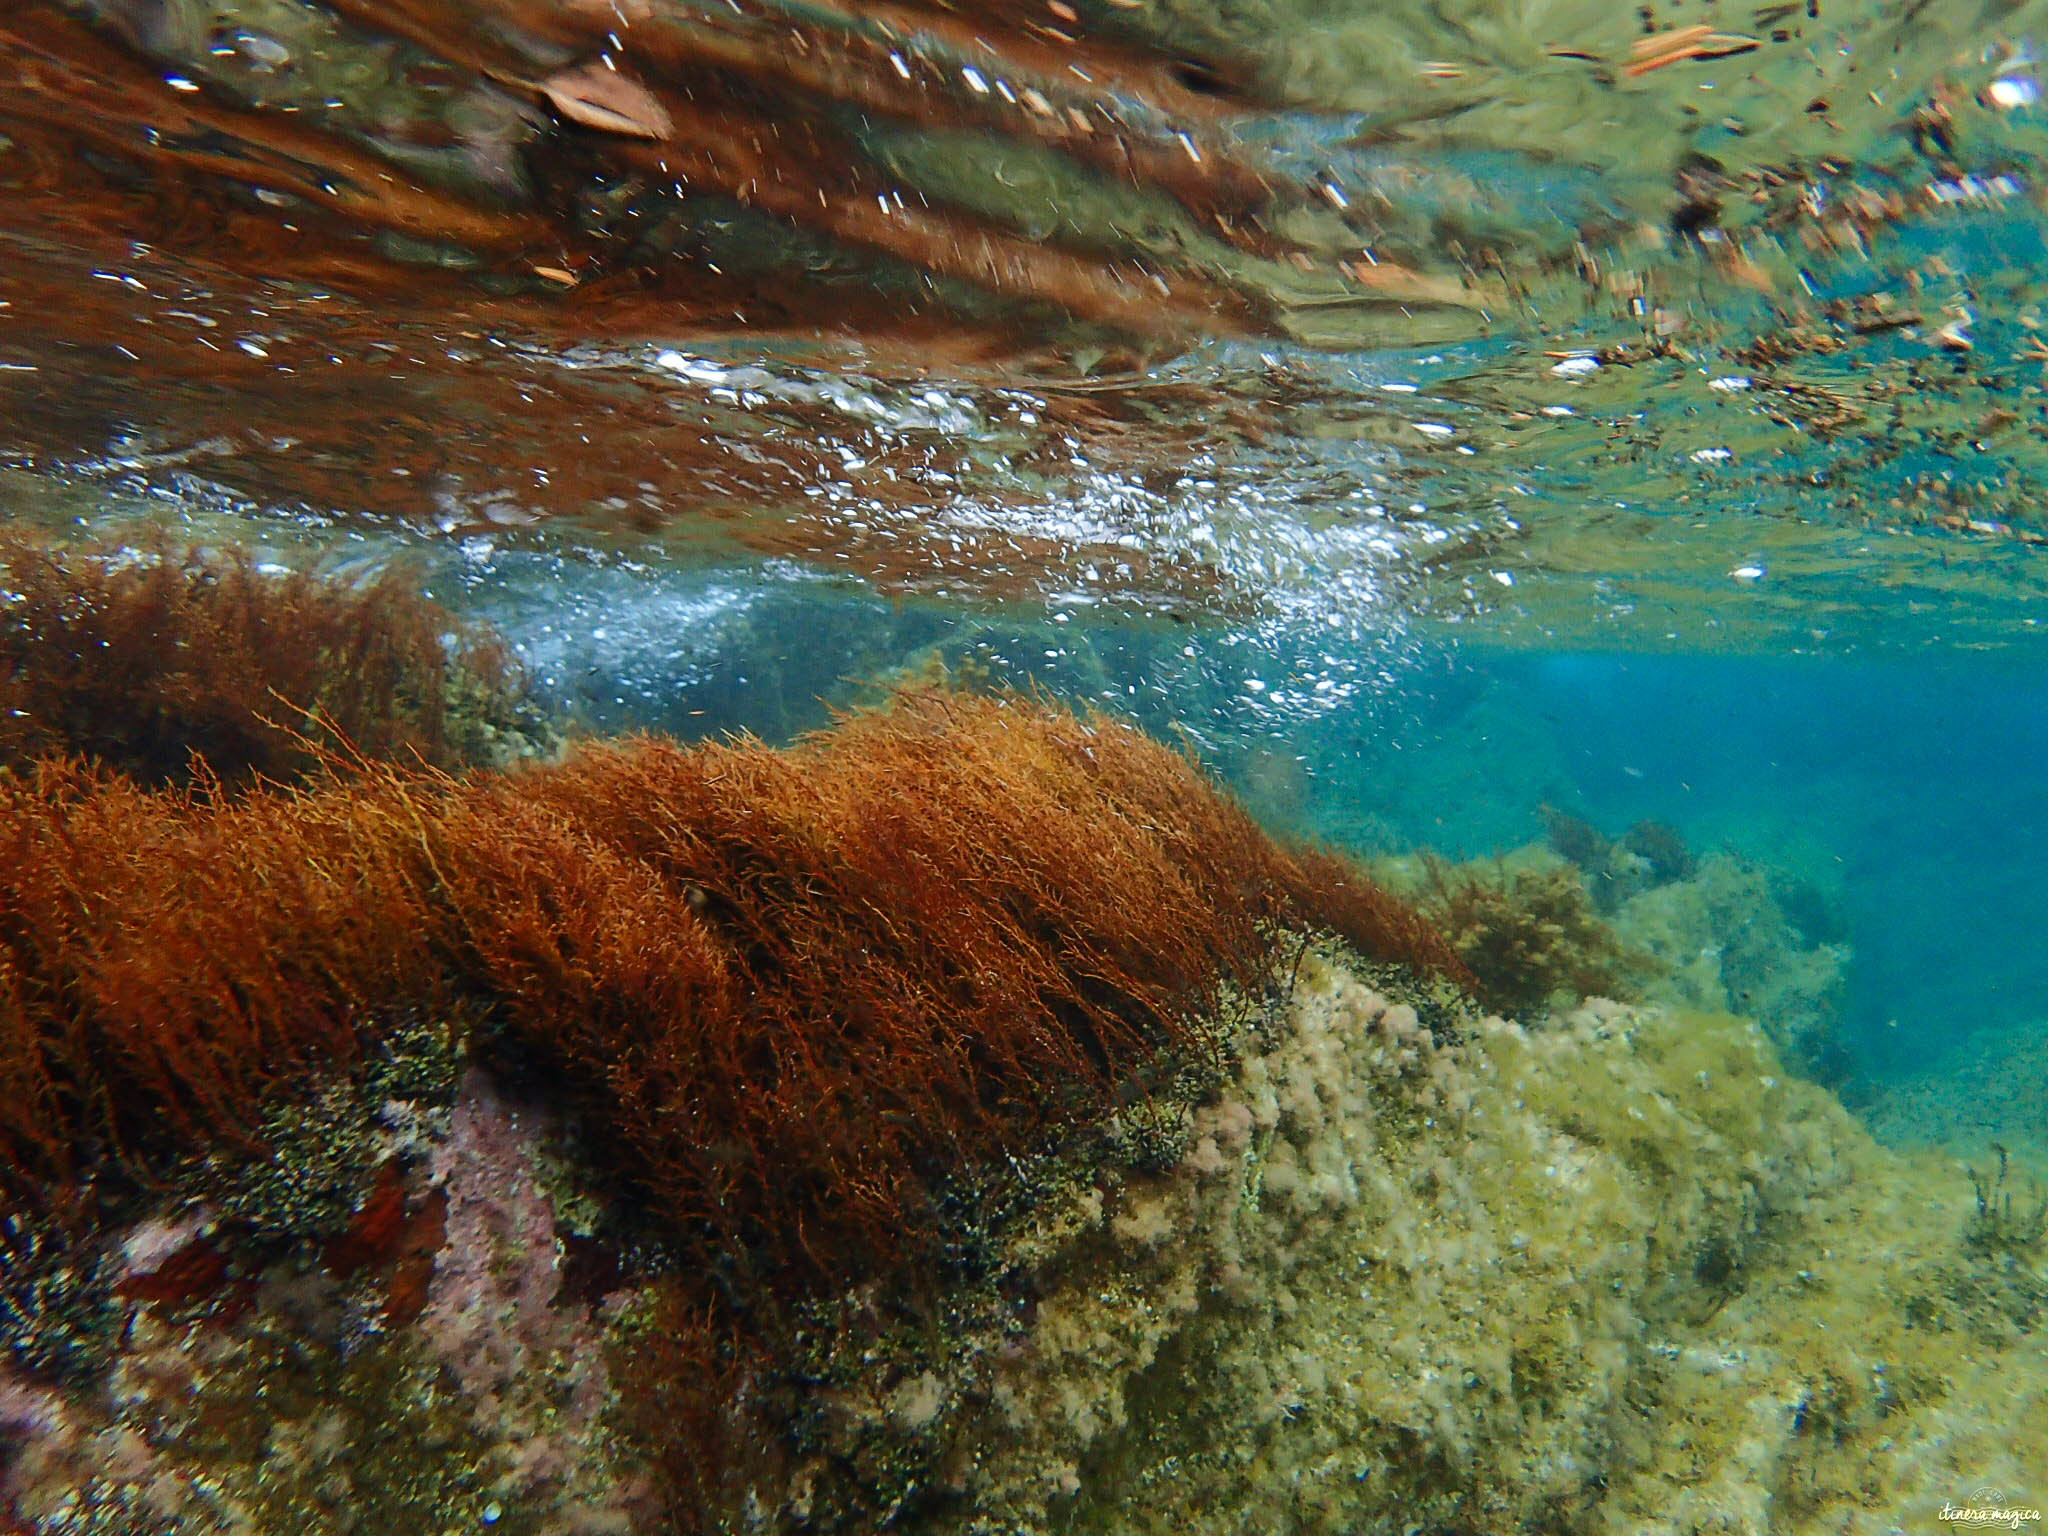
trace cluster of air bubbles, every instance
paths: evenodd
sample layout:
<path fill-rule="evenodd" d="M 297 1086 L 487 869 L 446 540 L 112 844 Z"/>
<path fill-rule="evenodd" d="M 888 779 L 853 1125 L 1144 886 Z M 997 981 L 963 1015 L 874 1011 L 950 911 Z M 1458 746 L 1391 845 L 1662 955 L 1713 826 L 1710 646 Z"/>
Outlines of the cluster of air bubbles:
<path fill-rule="evenodd" d="M 988 430 L 983 412 L 966 393 L 925 385 L 887 385 L 848 373 L 770 367 L 767 362 L 725 362 L 671 348 L 656 350 L 649 359 L 654 369 L 705 390 L 709 400 L 742 408 L 824 406 L 862 427 L 902 433 L 976 436 Z"/>

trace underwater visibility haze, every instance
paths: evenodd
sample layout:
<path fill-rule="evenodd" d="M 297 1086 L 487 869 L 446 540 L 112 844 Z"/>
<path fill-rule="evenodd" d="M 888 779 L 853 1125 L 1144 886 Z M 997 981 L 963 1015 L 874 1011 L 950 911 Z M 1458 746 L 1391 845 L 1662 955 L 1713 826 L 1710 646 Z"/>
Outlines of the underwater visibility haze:
<path fill-rule="evenodd" d="M 1797 0 L 8 0 L 0 6 L 0 1533 L 1404 1533 L 1912 1533 L 2038 1528 L 2048 1474 L 2048 2 Z"/>

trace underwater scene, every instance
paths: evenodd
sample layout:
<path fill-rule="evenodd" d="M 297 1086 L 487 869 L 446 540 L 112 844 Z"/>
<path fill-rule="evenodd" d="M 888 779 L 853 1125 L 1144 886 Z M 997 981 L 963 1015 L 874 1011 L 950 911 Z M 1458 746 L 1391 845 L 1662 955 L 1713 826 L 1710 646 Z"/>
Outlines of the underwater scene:
<path fill-rule="evenodd" d="M 2048 1464 L 2048 0 L 0 0 L 0 1536 L 1737 1536 L 2040 1531 Z"/>

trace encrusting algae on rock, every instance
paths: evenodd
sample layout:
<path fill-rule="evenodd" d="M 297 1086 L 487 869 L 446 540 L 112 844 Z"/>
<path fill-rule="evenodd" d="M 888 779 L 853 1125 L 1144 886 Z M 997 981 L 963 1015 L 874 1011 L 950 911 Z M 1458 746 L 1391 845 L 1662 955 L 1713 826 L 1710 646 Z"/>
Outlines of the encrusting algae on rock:
<path fill-rule="evenodd" d="M 781 1441 L 726 1510 L 681 1517 L 715 1530 L 1196 1531 L 1255 1530 L 1888 1531 L 1987 1481 L 2020 1491 L 2048 1448 L 2048 1359 L 2032 1325 L 1959 1310 L 1989 1274 L 1947 1173 L 1883 1154 L 1821 1090 L 1784 1078 L 1755 1027 L 1731 1018 L 1589 1004 L 1540 1033 L 1491 1017 L 1440 1044 L 1392 974 L 1321 951 L 1305 958 L 1289 1004 L 1241 1018 L 1240 1051 L 1226 1081 L 1175 1113 L 1180 1157 L 1165 1168 L 1120 1157 L 1117 1128 L 1031 1165 L 1031 1201 L 995 1231 L 981 1266 L 931 1280 L 913 1302 L 871 1285 L 811 1305 L 782 1368 L 757 1371 L 733 1408 Z M 435 1301 L 418 1326 L 329 1345 L 355 1302 L 331 1282 L 272 1274 L 250 1322 L 138 1310 L 114 1365 L 126 1414 L 93 1419 L 106 1400 L 11 1385 L 17 1510 L 34 1530 L 97 1530 L 23 1476 L 67 1465 L 111 1510 L 122 1467 L 139 1480 L 118 1507 L 175 1509 L 187 1529 L 356 1529 L 317 1489 L 401 1511 L 363 1456 L 386 1412 L 415 1437 L 399 1461 L 440 1517 L 517 1530 L 656 1530 L 671 1526 L 592 1402 L 612 1407 L 657 1299 L 647 1280 L 624 1281 L 591 1306 L 545 1176 L 548 1134 L 473 1082 L 429 1155 L 436 1168 L 483 1167 L 473 1146 L 486 1119 L 501 1161 L 481 1207 L 497 1236 L 439 1257 Z M 241 1414 L 270 1424 L 231 1459 L 192 1426 Z M 440 1310 L 466 1266 L 482 1283 L 455 1311 Z"/>
<path fill-rule="evenodd" d="M 1098 1258 L 1038 1306 L 1036 1331 L 999 1397 L 1006 1430 L 1034 1437 L 1009 1492 L 1034 1505 L 1016 1528 L 1096 1530 L 1887 1531 L 1981 1481 L 2025 1489 L 2048 1448 L 2048 1364 L 2038 1335 L 1925 1327 L 1923 1301 L 1982 1280 L 1966 1259 L 1965 1211 L 1946 1171 L 1912 1169 L 1881 1152 L 1824 1092 L 1786 1078 L 1755 1026 L 1730 1018 L 1591 1003 L 1538 1033 L 1489 1017 L 1454 1044 L 1437 1044 L 1412 1011 L 1338 964 L 1306 966 L 1289 1023 L 1246 1053 L 1238 1079 L 1192 1118 L 1197 1145 L 1171 1176 L 1127 1185 L 1090 1241 Z M 1028 1488 L 1031 1466 L 1055 1465 L 1057 1489 Z"/>
<path fill-rule="evenodd" d="M 953 1336 L 949 1355 L 888 1354 L 837 1392 L 809 1473 L 753 1492 L 757 1528 L 812 1529 L 820 1467 L 877 1438 L 934 1437 L 927 1459 L 941 1479 L 911 1528 L 950 1532 L 1891 1531 L 1986 1482 L 2025 1491 L 2048 1450 L 2048 1352 L 2030 1325 L 1992 1334 L 1981 1317 L 1929 1315 L 1989 1283 L 1951 1170 L 1883 1153 L 1823 1090 L 1788 1078 L 1755 1025 L 1729 1017 L 1590 1002 L 1540 1032 L 1489 1016 L 1441 1043 L 1395 976 L 1323 951 L 1305 959 L 1292 1000 L 1249 1028 L 1229 1082 L 1182 1114 L 1183 1157 L 1164 1172 L 1091 1161 L 1091 1173 L 1046 1199 L 1005 1238 L 1003 1271 L 1027 1302 Z"/>
<path fill-rule="evenodd" d="M 1184 759 L 1118 724 L 1027 700 L 920 692 L 779 754 L 758 745 L 589 747 L 558 766 L 458 780 L 362 765 L 356 780 L 211 804 L 59 765 L 7 782 L 0 1005 L 10 1079 L 0 1486 L 12 1522 L 41 1536 L 141 1531 L 865 1532 L 1890 1532 L 1987 1483 L 2021 1497 L 2048 1458 L 2041 1243 L 1989 1243 L 1957 1172 L 1879 1151 L 1827 1093 L 1787 1073 L 1765 1031 L 1725 1014 L 1557 998 L 1546 1021 L 1484 1015 L 1456 954 L 1405 906 L 1326 855 L 1276 846 Z"/>

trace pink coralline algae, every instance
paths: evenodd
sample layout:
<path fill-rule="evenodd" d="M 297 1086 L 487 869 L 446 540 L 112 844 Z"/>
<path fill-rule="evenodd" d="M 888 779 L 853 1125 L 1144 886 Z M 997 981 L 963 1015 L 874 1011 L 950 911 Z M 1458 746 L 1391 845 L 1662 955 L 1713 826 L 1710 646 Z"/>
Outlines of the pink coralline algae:
<path fill-rule="evenodd" d="M 596 1475 L 599 1424 L 610 1392 L 601 1327 L 590 1306 L 564 1298 L 555 1208 L 540 1180 L 541 1117 L 510 1106 L 487 1076 L 472 1070 L 462 1081 L 445 1139 L 432 1152 L 429 1176 L 445 1198 L 445 1234 L 416 1328 L 472 1405 L 479 1432 L 504 1449 L 513 1483 L 526 1490 L 552 1484 L 575 1491 Z"/>
<path fill-rule="evenodd" d="M 387 1522 L 458 1513 L 524 1536 L 611 1536 L 658 1526 L 658 1505 L 645 1478 L 621 1463 L 611 1424 L 613 1335 L 634 1293 L 594 1297 L 588 1284 L 565 1285 L 564 1246 L 549 1183 L 551 1121 L 508 1100 L 486 1073 L 469 1070 L 445 1113 L 426 1115 L 410 1144 L 392 1143 L 342 1234 L 289 1246 L 196 1202 L 106 1238 L 110 1301 L 103 1362 L 90 1380 L 47 1384 L 0 1366 L 0 1535 L 98 1530 L 106 1520 L 177 1521 L 195 1533 L 347 1529 L 323 1523 L 341 1507 Z M 221 1459 L 222 1434 L 245 1448 Z M 380 1119 L 418 1107 L 387 1102 Z"/>
<path fill-rule="evenodd" d="M 169 1522 L 189 1509 L 190 1487 L 186 1476 L 159 1458 L 139 1432 L 119 1425 L 85 1422 L 57 1393 L 21 1380 L 0 1369 L 0 1468 L 0 1532 L 16 1529 L 5 1522 L 9 1514 L 32 1525 L 63 1513 L 87 1490 L 107 1490 L 121 1496 L 122 1507 L 138 1515 Z"/>

